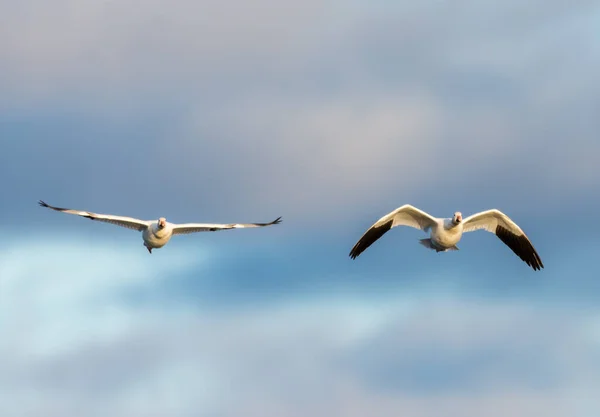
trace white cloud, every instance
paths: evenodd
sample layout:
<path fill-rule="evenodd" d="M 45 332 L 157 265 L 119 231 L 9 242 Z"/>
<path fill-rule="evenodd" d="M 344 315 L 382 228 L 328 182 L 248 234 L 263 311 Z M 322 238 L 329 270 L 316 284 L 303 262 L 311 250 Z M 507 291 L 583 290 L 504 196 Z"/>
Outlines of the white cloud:
<path fill-rule="evenodd" d="M 552 82 L 564 64 L 554 46 L 556 42 L 571 42 L 576 50 L 591 48 L 592 42 L 579 35 L 594 23 L 582 19 L 595 12 L 593 1 L 581 1 L 576 6 L 563 2 L 505 2 L 501 7 L 489 2 L 464 1 L 448 6 L 435 1 L 363 4 L 359 2 L 311 1 L 299 2 L 260 0 L 251 2 L 203 0 L 199 1 L 179 0 L 166 6 L 162 1 L 56 0 L 52 4 L 39 0 L 25 0 L 17 4 L 8 1 L 0 2 L 0 15 L 5 17 L 0 26 L 0 55 L 4 76 L 0 84 L 7 92 L 16 92 L 14 100 L 48 99 L 52 102 L 71 94 L 87 97 L 83 104 L 94 107 L 91 101 L 106 100 L 101 107 L 116 108 L 115 114 L 128 105 L 140 107 L 140 90 L 157 99 L 169 100 L 176 96 L 194 97 L 197 102 L 210 95 L 209 103 L 224 95 L 269 90 L 285 91 L 351 89 L 372 83 L 385 90 L 414 86 L 433 88 L 463 71 L 505 76 L 518 81 L 527 75 L 527 82 Z M 557 66 L 543 65 L 549 58 Z M 560 33 L 560 39 L 549 37 Z M 585 73 L 587 80 L 594 73 Z"/>
<path fill-rule="evenodd" d="M 146 1 L 60 0 L 51 4 L 37 0 L 28 0 L 18 4 L 0 2 L 0 13 L 6 17 L 0 29 L 0 57 L 6 76 L 2 83 L 6 89 L 32 95 L 37 98 L 52 97 L 61 91 L 94 93 L 99 97 L 104 96 L 126 98 L 128 94 L 120 94 L 119 90 L 139 91 L 140 87 L 152 91 L 164 91 L 180 78 L 188 81 L 203 78 L 214 79 L 218 74 L 241 65 L 259 70 L 267 63 L 269 68 L 302 64 L 301 53 L 307 42 L 316 42 L 320 33 L 327 28 L 326 22 L 319 23 L 328 8 L 319 1 L 281 2 L 270 0 L 261 0 L 250 3 L 235 1 L 220 2 L 212 0 L 195 1 L 181 0 L 167 4 L 157 0 Z"/>
<path fill-rule="evenodd" d="M 11 338 L 0 341 L 0 350 L 18 347 L 24 354 L 36 356 L 51 352 L 55 353 L 78 344 L 82 340 L 109 339 L 128 331 L 133 318 L 124 306 L 114 299 L 118 293 L 131 288 L 152 288 L 171 275 L 187 271 L 191 268 L 201 268 L 210 253 L 204 248 L 200 253 L 196 247 L 194 254 L 181 248 L 176 251 L 167 251 L 151 258 L 142 246 L 117 245 L 107 242 L 87 241 L 76 236 L 58 238 L 54 235 L 41 235 L 32 241 L 22 240 L 4 246 L 0 254 L 0 317 L 4 329 L 19 335 L 19 339 Z"/>
<path fill-rule="evenodd" d="M 365 200 L 394 184 L 408 192 L 414 191 L 424 183 L 434 181 L 443 165 L 432 152 L 437 143 L 436 136 L 439 130 L 440 118 L 436 103 L 425 94 L 419 92 L 400 97 L 389 95 L 355 95 L 318 100 L 314 98 L 293 103 L 277 97 L 253 98 L 236 103 L 234 108 L 192 112 L 183 123 L 182 131 L 172 136 L 182 138 L 179 146 L 162 150 L 169 164 L 177 165 L 183 171 L 176 174 L 182 178 L 198 178 L 208 176 L 207 165 L 197 163 L 199 155 L 207 154 L 223 163 L 208 166 L 222 188 L 229 188 L 228 183 L 243 179 L 246 186 L 238 192 L 261 197 L 252 203 L 264 207 L 276 207 L 283 204 L 287 217 L 317 210 L 322 218 L 330 210 L 338 210 L 340 204 L 350 204 L 359 194 Z M 424 175 L 416 182 L 397 180 L 412 175 L 416 170 Z M 238 177 L 232 178 L 229 172 L 219 172 L 227 166 L 235 168 Z M 206 140 L 214 143 L 211 150 L 206 150 Z M 423 169 L 423 163 L 431 163 L 430 169 Z M 319 202 L 317 207 L 308 202 Z"/>
<path fill-rule="evenodd" d="M 466 417 L 479 416 L 483 408 L 492 417 L 506 415 L 586 416 L 600 410 L 596 394 L 600 386 L 597 365 L 599 311 L 577 310 L 542 305 L 469 300 L 446 293 L 411 292 L 375 297 L 325 299 L 321 298 L 227 309 L 213 309 L 188 303 L 133 303 L 119 294 L 122 286 L 141 291 L 180 272 L 201 269 L 204 261 L 170 252 L 158 260 L 97 241 L 86 242 L 86 246 L 59 241 L 49 252 L 27 243 L 5 247 L 1 270 L 3 334 L 0 344 L 0 390 L 5 394 L 0 405 L 0 414 L 10 416 L 58 415 L 104 416 L 237 416 L 272 416 L 379 415 L 436 416 L 441 411 Z M 71 290 L 54 291 L 52 285 Z"/>

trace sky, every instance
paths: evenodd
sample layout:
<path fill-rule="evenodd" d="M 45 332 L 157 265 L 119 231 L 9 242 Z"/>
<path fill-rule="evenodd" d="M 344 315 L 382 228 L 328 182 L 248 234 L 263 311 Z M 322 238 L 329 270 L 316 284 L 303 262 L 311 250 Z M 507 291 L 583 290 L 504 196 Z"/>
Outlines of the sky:
<path fill-rule="evenodd" d="M 387 1 L 172 0 L 0 0 L 0 177 L 3 181 L 0 222 L 5 237 L 0 241 L 0 416 L 162 417 L 432 416 L 594 417 L 600 415 L 600 285 L 597 268 L 600 198 L 600 118 L 600 1 Z M 383 215 L 408 202 L 440 218 L 498 207 L 525 229 L 546 268 L 534 272 L 493 235 L 482 231 L 465 235 L 457 252 L 435 253 L 418 245 L 422 231 L 396 227 L 354 261 L 347 254 L 364 231 Z M 171 222 L 267 222 L 281 215 L 284 222 L 274 227 L 179 236 L 149 256 L 137 232 L 45 210 L 36 205 L 39 198 L 57 206 L 150 219 L 164 216 Z"/>

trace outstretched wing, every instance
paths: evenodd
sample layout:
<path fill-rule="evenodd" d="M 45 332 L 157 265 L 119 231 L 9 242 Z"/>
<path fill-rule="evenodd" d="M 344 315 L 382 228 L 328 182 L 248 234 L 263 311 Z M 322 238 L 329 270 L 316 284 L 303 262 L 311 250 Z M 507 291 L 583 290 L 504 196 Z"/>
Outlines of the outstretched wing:
<path fill-rule="evenodd" d="M 57 211 L 65 213 L 78 215 L 89 219 L 112 224 L 131 229 L 141 231 L 145 229 L 149 226 L 150 222 L 129 217 L 100 214 L 91 212 L 55 207 L 48 204 L 41 200 L 37 203 L 41 206 Z"/>
<path fill-rule="evenodd" d="M 173 235 L 182 234 L 186 234 L 198 232 L 203 232 L 225 230 L 243 228 L 250 228 L 263 227 L 281 223 L 281 217 L 279 217 L 270 223 L 247 223 L 239 224 L 241 223 L 221 224 L 195 223 L 177 224 L 173 225 Z"/>
<path fill-rule="evenodd" d="M 495 234 L 506 245 L 529 266 L 535 270 L 539 270 L 544 267 L 540 257 L 529 239 L 520 227 L 506 215 L 497 209 L 489 210 L 474 214 L 464 219 L 463 224 L 463 232 L 469 232 L 482 229 Z"/>
<path fill-rule="evenodd" d="M 427 213 L 408 204 L 402 206 L 380 218 L 376 223 L 371 226 L 357 242 L 350 252 L 349 256 L 354 259 L 392 228 L 398 226 L 407 226 L 422 230 L 427 232 L 438 220 Z"/>

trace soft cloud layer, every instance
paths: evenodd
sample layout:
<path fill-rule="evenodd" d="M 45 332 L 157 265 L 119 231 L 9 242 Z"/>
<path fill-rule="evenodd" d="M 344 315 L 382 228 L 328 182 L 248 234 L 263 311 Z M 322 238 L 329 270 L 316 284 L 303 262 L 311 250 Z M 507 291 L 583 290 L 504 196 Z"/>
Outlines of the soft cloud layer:
<path fill-rule="evenodd" d="M 4 80 L 6 86 L 21 86 L 23 92 L 41 99 L 49 98 L 61 90 L 72 93 L 83 90 L 92 91 L 101 96 L 124 96 L 114 89 L 124 88 L 130 91 L 146 90 L 165 93 L 165 88 L 201 80 L 197 87 L 205 87 L 207 78 L 214 81 L 218 74 L 239 73 L 235 68 L 243 65 L 252 72 L 262 71 L 265 62 L 272 71 L 281 66 L 291 68 L 307 57 L 306 44 L 312 47 L 327 30 L 328 7 L 318 2 L 286 3 L 264 0 L 250 4 L 235 1 L 221 2 L 210 0 L 197 2 L 182 0 L 165 6 L 164 2 L 131 0 L 119 2 L 90 0 L 82 1 L 60 0 L 50 7 L 44 2 L 32 0 L 14 5 L 4 1 L 1 6 L 3 16 L 11 16 L 2 27 L 1 55 L 9 78 Z"/>
<path fill-rule="evenodd" d="M 527 416 L 534 412 L 549 416 L 586 416 L 600 407 L 595 394 L 600 387 L 598 360 L 600 310 L 551 308 L 538 303 L 484 302 L 446 293 L 436 295 L 405 289 L 404 294 L 366 299 L 346 296 L 223 310 L 181 300 L 178 304 L 131 303 L 119 295 L 125 287 L 142 292 L 195 266 L 172 254 L 157 265 L 123 248 L 88 242 L 89 252 L 61 242 L 49 254 L 27 244 L 10 247 L 2 265 L 2 298 L 3 336 L 0 342 L 0 389 L 6 394 L 0 405 L 1 415 L 20 416 L 48 415 L 115 416 L 268 415 L 289 416 L 364 415 L 367 411 L 380 415 L 435 416 L 441 409 L 467 417 L 481 414 Z M 48 273 L 23 268 L 19 256 L 27 255 L 30 265 L 43 265 Z M 196 279 L 209 279 L 205 273 Z"/>
<path fill-rule="evenodd" d="M 62 240 L 47 235 L 35 238 L 36 243 L 26 240 L 10 245 L 3 245 L 0 265 L 0 273 L 2 288 L 0 311 L 4 329 L 22 335 L 21 341 L 9 338 L 3 342 L 5 347 L 18 342 L 32 351 L 22 350 L 26 354 L 36 355 L 38 349 L 42 352 L 52 351 L 55 347 L 68 347 L 77 335 L 84 336 L 87 324 L 113 333 L 127 322 L 115 320 L 113 306 L 115 294 L 139 286 L 149 288 L 157 287 L 162 280 L 177 276 L 178 271 L 186 271 L 192 268 L 199 271 L 209 252 L 196 248 L 193 254 L 184 250 L 168 253 L 157 263 L 150 263 L 137 245 L 115 246 L 107 242 L 102 245 L 94 244 L 94 240 Z M 72 318 L 75 309 L 79 309 L 83 318 L 88 310 L 105 309 L 108 314 L 95 317 L 100 322 L 83 324 Z M 73 324 L 73 328 L 63 327 Z M 43 243 L 52 241 L 52 245 Z"/>
<path fill-rule="evenodd" d="M 51 5 L 39 0 L 27 0 L 17 4 L 7 1 L 0 3 L 3 16 L 1 54 L 7 72 L 18 85 L 32 89 L 43 86 L 53 92 L 61 88 L 131 87 L 156 88 L 162 91 L 160 85 L 148 86 L 158 80 L 169 83 L 199 81 L 203 88 L 207 78 L 245 74 L 256 77 L 264 73 L 282 80 L 305 73 L 314 77 L 316 71 L 348 81 L 345 74 L 373 79 L 374 75 L 391 75 L 388 70 L 402 70 L 399 80 L 406 76 L 415 77 L 419 70 L 426 70 L 426 76 L 453 69 L 465 69 L 474 73 L 482 69 L 518 75 L 545 56 L 554 57 L 553 63 L 562 63 L 552 45 L 574 43 L 576 53 L 583 47 L 593 47 L 593 39 L 585 37 L 598 7 L 594 0 L 580 1 L 575 5 L 565 1 L 523 3 L 511 0 L 498 7 L 494 2 L 460 1 L 449 6 L 435 1 L 362 4 L 358 2 L 320 2 L 284 3 L 271 0 L 261 0 L 254 3 L 180 0 L 166 7 L 161 1 L 126 0 L 122 2 L 58 0 Z"/>
<path fill-rule="evenodd" d="M 176 186 L 166 214 L 190 218 L 198 212 L 228 216 L 288 215 L 300 222 L 321 222 L 333 215 L 354 220 L 368 209 L 392 208 L 406 202 L 436 204 L 441 213 L 493 205 L 534 213 L 544 206 L 556 211 L 575 201 L 598 205 L 589 189 L 598 189 L 598 121 L 593 109 L 598 108 L 597 66 L 600 55 L 593 35 L 599 10 L 594 2 L 505 2 L 501 7 L 489 2 L 462 1 L 449 6 L 435 2 L 378 4 L 305 2 L 292 4 L 263 0 L 250 6 L 242 2 L 180 1 L 165 8 L 161 2 L 58 1 L 51 4 L 32 0 L 19 3 L 2 2 L 2 16 L 9 16 L 1 27 L 0 60 L 6 71 L 0 88 L 5 97 L 1 138 L 9 148 L 1 157 L 3 175 L 21 178 L 20 194 L 35 201 L 41 192 L 70 198 L 64 204 L 82 204 L 95 211 L 102 201 L 119 198 L 114 210 L 136 210 L 157 202 L 153 195 Z M 44 158 L 28 156 L 33 145 Z"/>

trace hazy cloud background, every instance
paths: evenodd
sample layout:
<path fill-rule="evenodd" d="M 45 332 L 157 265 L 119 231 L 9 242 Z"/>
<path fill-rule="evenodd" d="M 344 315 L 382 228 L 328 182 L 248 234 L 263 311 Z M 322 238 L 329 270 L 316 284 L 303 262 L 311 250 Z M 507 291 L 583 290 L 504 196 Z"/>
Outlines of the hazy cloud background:
<path fill-rule="evenodd" d="M 599 412 L 600 288 L 593 262 L 598 248 L 595 214 L 600 210 L 599 120 L 599 1 L 314 2 L 153 1 L 0 0 L 0 176 L 4 184 L 0 221 L 5 234 L 0 255 L 0 414 L 8 416 L 276 416 L 325 415 L 490 416 L 596 416 Z M 547 268 L 534 273 L 489 233 L 466 235 L 458 253 L 437 254 L 421 249 L 415 229 L 391 232 L 354 262 L 346 254 L 367 227 L 381 215 L 408 201 L 440 217 L 497 207 L 511 215 L 531 237 Z M 146 218 L 165 216 L 172 221 L 266 221 L 281 215 L 285 222 L 274 228 L 180 237 L 149 257 L 136 233 L 42 210 L 34 204 L 40 198 L 61 206 Z"/>

